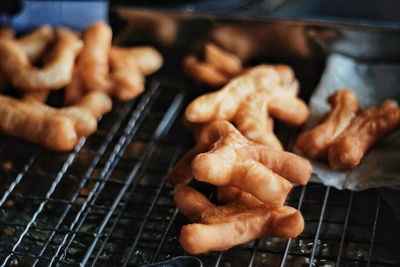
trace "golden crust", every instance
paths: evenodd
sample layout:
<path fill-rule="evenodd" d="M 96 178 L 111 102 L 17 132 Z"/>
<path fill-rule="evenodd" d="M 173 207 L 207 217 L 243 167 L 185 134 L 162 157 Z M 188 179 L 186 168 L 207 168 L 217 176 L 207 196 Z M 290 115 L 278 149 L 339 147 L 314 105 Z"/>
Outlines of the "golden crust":
<path fill-rule="evenodd" d="M 299 211 L 293 208 L 285 206 L 272 209 L 260 204 L 249 206 L 240 197 L 226 205 L 220 206 L 216 206 L 208 201 L 206 197 L 194 189 L 184 185 L 177 185 L 175 188 L 174 200 L 179 210 L 194 223 L 182 227 L 179 240 L 183 248 L 188 252 L 192 254 L 204 253 L 211 250 L 225 250 L 237 245 L 262 237 L 272 236 L 288 238 L 296 236 L 302 232 L 304 228 L 304 221 Z"/>
<path fill-rule="evenodd" d="M 173 183 L 188 183 L 193 175 L 198 181 L 207 182 L 219 186 L 234 186 L 252 194 L 267 205 L 275 207 L 281 205 L 292 187 L 291 182 L 305 184 L 311 176 L 311 164 L 306 160 L 291 153 L 272 149 L 265 146 L 256 144 L 248 140 L 244 137 L 228 121 L 216 121 L 204 127 L 198 136 L 197 145 L 183 157 L 173 169 L 168 173 L 168 179 Z M 191 170 L 189 167 L 191 161 Z"/>
<path fill-rule="evenodd" d="M 329 147 L 328 158 L 330 166 L 335 169 L 344 170 L 352 168 L 358 165 L 367 150 L 378 141 L 400 128 L 400 109 L 397 103 L 392 100 L 387 100 L 377 107 L 371 107 L 363 111 L 353 119 L 340 135 L 335 140 Z"/>
<path fill-rule="evenodd" d="M 188 122 L 201 123 L 210 122 L 216 120 L 226 120 L 234 122 L 246 137 L 256 142 L 278 149 L 282 149 L 282 146 L 272 131 L 271 122 L 268 115 L 269 114 L 282 120 L 293 126 L 298 126 L 304 123 L 308 116 L 308 109 L 306 104 L 296 96 L 297 90 L 295 78 L 293 72 L 289 67 L 282 65 L 261 65 L 248 70 L 243 74 L 233 79 L 222 88 L 217 91 L 203 95 L 197 98 L 189 104 L 185 111 L 185 117 Z"/>
<path fill-rule="evenodd" d="M 296 141 L 296 147 L 302 151 L 306 155 L 311 158 L 326 158 L 328 153 L 328 147 L 349 124 L 359 110 L 359 106 L 357 96 L 352 90 L 338 90 L 328 98 L 328 102 L 331 106 L 331 111 L 328 112 L 321 124 L 312 129 L 301 134 Z"/>
<path fill-rule="evenodd" d="M 23 49 L 18 45 L 16 41 L 7 39 L 0 42 L 0 55 L 3 59 L 0 63 L 1 68 L 11 80 L 14 86 L 17 88 L 25 90 L 54 90 L 59 89 L 69 83 L 71 79 L 75 58 L 82 47 L 82 42 L 77 38 L 75 34 L 68 30 L 63 28 L 57 28 L 55 33 L 56 37 L 56 43 L 51 55 L 51 57 L 46 63 L 43 68 L 37 68 L 33 67 Z"/>

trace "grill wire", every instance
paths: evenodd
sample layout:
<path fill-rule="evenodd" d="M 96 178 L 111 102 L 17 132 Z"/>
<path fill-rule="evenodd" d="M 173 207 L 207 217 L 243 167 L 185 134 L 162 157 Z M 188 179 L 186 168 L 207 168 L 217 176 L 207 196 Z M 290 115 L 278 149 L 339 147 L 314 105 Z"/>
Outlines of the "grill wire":
<path fill-rule="evenodd" d="M 0 159 L 0 213 L 0 256 L 1 266 L 74 266 L 78 265 L 95 266 L 132 266 L 160 261 L 172 257 L 185 254 L 178 242 L 179 228 L 188 222 L 175 207 L 172 194 L 173 186 L 166 181 L 165 176 L 168 170 L 192 145 L 192 140 L 181 124 L 181 112 L 192 97 L 183 77 L 166 72 L 167 66 L 164 71 L 148 79 L 146 93 L 131 102 L 117 103 L 112 111 L 100 120 L 99 129 L 94 135 L 82 140 L 72 152 L 64 153 L 51 152 L 13 138 L 1 136 Z M 400 266 L 400 233 L 399 224 L 389 206 L 383 201 L 379 190 L 369 190 L 362 192 L 341 191 L 311 182 L 308 186 L 296 186 L 287 199 L 287 204 L 301 210 L 306 222 L 305 231 L 297 238 L 286 240 L 278 238 L 266 238 L 242 245 L 223 252 L 213 252 L 198 256 L 206 266 Z M 304 87 L 313 88 L 318 78 L 315 72 L 299 67 L 296 71 Z M 289 145 L 297 134 L 277 122 L 276 129 L 279 137 Z M 213 197 L 210 188 L 197 184 L 201 188 Z M 180 62 L 168 58 L 165 62 Z"/>

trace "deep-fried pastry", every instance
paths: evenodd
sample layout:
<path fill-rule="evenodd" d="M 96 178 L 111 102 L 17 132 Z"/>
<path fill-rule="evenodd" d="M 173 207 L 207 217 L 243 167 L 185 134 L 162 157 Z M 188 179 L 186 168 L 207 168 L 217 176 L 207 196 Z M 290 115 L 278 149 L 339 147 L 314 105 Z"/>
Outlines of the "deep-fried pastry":
<path fill-rule="evenodd" d="M 187 75 L 199 83 L 214 87 L 219 87 L 224 85 L 232 78 L 239 74 L 242 70 L 242 61 L 235 55 L 223 50 L 217 46 L 211 43 L 206 43 L 203 48 L 203 60 L 198 59 L 195 54 L 190 54 L 185 57 L 183 61 L 183 70 Z"/>
<path fill-rule="evenodd" d="M 298 126 L 305 122 L 308 116 L 308 109 L 305 103 L 296 96 L 297 92 L 297 82 L 294 78 L 293 73 L 284 66 L 260 65 L 233 79 L 220 90 L 200 96 L 190 103 L 185 112 L 185 118 L 190 122 L 209 122 L 219 119 L 232 121 L 241 129 L 246 137 L 254 141 L 277 148 L 281 147 L 276 137 L 272 135 L 269 119 L 267 112 L 291 125 Z"/>
<path fill-rule="evenodd" d="M 111 72 L 110 77 L 113 82 L 113 92 L 117 98 L 124 101 L 129 100 L 135 97 L 144 91 L 144 76 L 141 71 L 135 59 L 131 60 L 122 49 L 111 49 L 109 56 L 109 64 Z"/>
<path fill-rule="evenodd" d="M 39 27 L 32 32 L 27 34 L 16 40 L 17 44 L 20 45 L 23 50 L 28 58 L 30 62 L 35 62 L 38 58 L 42 56 L 48 46 L 52 43 L 55 38 L 55 34 L 52 28 L 48 25 L 44 25 Z"/>
<path fill-rule="evenodd" d="M 85 44 L 78 60 L 79 74 L 85 88 L 89 91 L 101 91 L 114 96 L 123 101 L 129 100 L 141 93 L 144 89 L 144 75 L 147 75 L 159 69 L 162 64 L 162 56 L 154 49 L 149 47 L 125 48 L 111 47 L 112 30 L 106 23 L 98 22 L 89 27 L 82 35 Z"/>
<path fill-rule="evenodd" d="M 151 74 L 155 72 L 161 68 L 163 64 L 163 59 L 161 55 L 157 50 L 152 47 L 148 46 L 126 47 L 111 46 L 111 51 L 117 51 L 120 55 L 125 57 L 129 61 L 134 62 L 138 67 L 141 73 L 146 76 Z"/>
<path fill-rule="evenodd" d="M 111 100 L 108 96 L 96 91 L 87 95 L 74 106 L 56 109 L 35 101 L 22 101 L 6 96 L 0 96 L 0 130 L 6 134 L 22 138 L 41 145 L 49 149 L 61 151 L 73 149 L 79 137 L 88 135 L 94 132 L 97 127 L 96 117 L 100 116 L 111 109 Z"/>
<path fill-rule="evenodd" d="M 229 77 L 225 74 L 217 70 L 214 66 L 207 62 L 202 62 L 198 60 L 194 54 L 189 54 L 184 58 L 183 63 L 183 69 L 186 74 L 197 82 L 203 84 L 205 84 L 211 87 L 219 87 L 225 85 L 229 81 Z"/>
<path fill-rule="evenodd" d="M 212 43 L 206 43 L 204 46 L 204 61 L 210 64 L 216 69 L 221 72 L 225 74 L 230 78 L 231 78 L 239 74 L 242 70 L 242 63 L 240 59 L 235 55 L 225 51 Z"/>
<path fill-rule="evenodd" d="M 3 133 L 28 140 L 34 143 L 39 144 L 49 149 L 58 151 L 69 150 L 73 148 L 77 142 L 78 138 L 73 123 L 69 118 L 62 115 L 54 114 L 49 114 L 47 110 L 38 108 L 30 102 L 22 101 L 5 96 L 0 96 L 0 129 Z"/>
<path fill-rule="evenodd" d="M 97 128 L 97 117 L 98 117 L 111 110 L 112 104 L 111 99 L 105 94 L 101 92 L 91 92 L 78 101 L 75 105 L 58 109 L 55 109 L 37 102 L 32 103 L 37 109 L 41 109 L 45 112 L 50 115 L 61 115 L 67 117 L 72 121 L 78 137 L 87 136 L 93 133 Z"/>
<path fill-rule="evenodd" d="M 49 25 L 43 25 L 34 30 L 34 31 L 15 40 L 16 44 L 18 44 L 24 52 L 32 64 L 36 62 L 43 55 L 45 51 L 50 45 L 54 40 L 54 32 Z M 39 91 L 20 91 L 21 98 L 25 100 L 32 101 L 36 101 L 42 103 L 46 102 L 47 99 L 50 92 L 46 90 L 41 90 Z M 11 40 L 14 38 L 14 33 L 12 29 L 8 28 L 4 28 L 0 30 L 0 39 L 4 38 Z M 7 87 L 9 82 L 9 77 L 1 77 L 2 85 L 4 84 L 4 87 Z"/>
<path fill-rule="evenodd" d="M 263 144 L 274 149 L 279 150 L 283 150 L 283 147 L 281 143 L 274 133 L 273 130 L 273 122 L 272 118 L 268 114 L 268 101 L 269 103 L 268 95 L 264 97 L 262 93 L 259 94 L 253 94 L 247 97 L 245 101 L 243 101 L 238 110 L 233 120 L 241 133 L 248 138 L 253 141 L 257 143 Z M 260 114 L 264 114 L 261 117 Z"/>
<path fill-rule="evenodd" d="M 82 47 L 82 41 L 72 32 L 63 28 L 57 28 L 55 33 L 56 37 L 56 43 L 53 49 L 51 58 L 46 63 L 43 68 L 37 68 L 33 67 L 28 58 L 27 55 L 21 47 L 15 40 L 3 39 L 0 43 L 0 56 L 2 59 L 0 66 L 3 71 L 11 80 L 13 85 L 17 88 L 25 90 L 52 90 L 59 89 L 69 83 L 71 79 L 75 58 Z"/>
<path fill-rule="evenodd" d="M 218 145 L 222 144 L 231 146 L 235 148 L 235 153 L 240 154 L 240 157 L 248 159 L 249 163 L 261 164 L 266 166 L 274 172 L 292 182 L 300 184 L 306 184 L 311 175 L 311 171 L 312 167 L 308 161 L 291 153 L 272 149 L 265 146 L 256 144 L 248 140 L 244 137 L 229 123 L 225 121 L 216 121 L 208 125 L 203 126 L 197 135 L 196 139 L 197 141 L 195 147 L 182 157 L 175 166 L 168 174 L 169 181 L 174 184 L 183 183 L 189 183 L 193 176 L 191 169 L 190 164 L 197 155 L 211 150 L 212 153 Z M 201 166 L 197 167 L 201 173 L 221 167 L 215 162 L 222 162 L 218 159 L 213 163 L 209 162 L 212 166 L 205 166 L 203 171 Z M 224 163 L 226 168 L 226 159 Z M 194 163 L 192 163 L 192 168 L 194 167 Z"/>
<path fill-rule="evenodd" d="M 302 232 L 304 228 L 304 221 L 301 213 L 293 208 L 285 206 L 272 209 L 268 208 L 261 204 L 254 206 L 248 206 L 239 199 L 223 206 L 216 206 L 208 201 L 201 193 L 185 185 L 177 185 L 175 188 L 174 200 L 179 210 L 194 223 L 182 227 L 179 240 L 183 248 L 188 252 L 192 254 L 197 254 L 206 252 L 212 250 L 225 250 L 229 248 L 258 238 L 270 236 L 287 238 L 296 236 Z"/>
<path fill-rule="evenodd" d="M 25 100 L 26 101 L 35 101 L 41 103 L 45 103 L 47 100 L 50 93 L 50 91 L 46 90 L 41 90 L 37 91 L 24 91 L 20 92 L 21 94 L 21 99 Z"/>
<path fill-rule="evenodd" d="M 355 116 L 359 109 L 359 106 L 357 96 L 352 90 L 338 90 L 328 98 L 328 102 L 331 106 L 331 110 L 326 115 L 322 123 L 310 130 L 303 133 L 297 138 L 295 146 L 299 149 L 306 155 L 311 158 L 326 158 L 328 153 L 328 147 L 335 139 L 348 125 Z"/>
<path fill-rule="evenodd" d="M 84 46 L 79 56 L 78 64 L 82 79 L 86 88 L 90 91 L 100 91 L 111 94 L 113 85 L 111 80 L 109 78 L 109 71 L 108 58 L 111 47 L 112 31 L 108 25 L 102 22 L 97 22 L 85 30 L 82 35 L 82 38 L 84 42 Z"/>
<path fill-rule="evenodd" d="M 271 207 L 281 206 L 292 186 L 291 182 L 305 184 L 311 176 L 311 165 L 307 160 L 288 152 L 274 150 L 262 145 L 258 145 L 244 138 L 231 124 L 226 121 L 215 121 L 203 129 L 200 140 L 195 149 L 189 152 L 184 161 L 177 165 L 178 170 L 174 170 L 170 172 L 169 177 L 170 181 L 177 183 L 184 182 L 188 182 L 188 177 L 173 176 L 180 174 L 179 168 L 186 165 L 194 155 L 197 149 L 201 151 L 208 145 L 207 152 L 199 154 L 192 160 L 192 173 L 196 180 L 210 183 L 219 186 L 234 186 L 252 194 L 267 205 Z M 188 175 L 187 169 L 184 169 L 183 174 Z"/>
<path fill-rule="evenodd" d="M 381 139 L 395 131 L 400 127 L 400 109 L 397 103 L 392 100 L 387 100 L 377 107 L 371 107 L 363 111 L 353 119 L 340 135 L 339 135 L 329 147 L 328 154 L 329 163 L 332 168 L 342 170 L 353 168 L 359 164 L 366 151 L 374 144 Z"/>
<path fill-rule="evenodd" d="M 76 62 L 72 76 L 71 81 L 65 88 L 64 91 L 64 105 L 72 105 L 78 102 L 87 92 L 82 80 L 80 72 Z"/>

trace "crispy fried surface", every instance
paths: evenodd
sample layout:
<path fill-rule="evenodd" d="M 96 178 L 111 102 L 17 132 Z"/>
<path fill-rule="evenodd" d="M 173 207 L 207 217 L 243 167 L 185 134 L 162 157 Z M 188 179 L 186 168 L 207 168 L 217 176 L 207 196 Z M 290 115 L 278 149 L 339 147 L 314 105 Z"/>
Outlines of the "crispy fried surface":
<path fill-rule="evenodd" d="M 250 193 L 268 205 L 275 207 L 281 205 L 292 187 L 291 182 L 305 184 L 311 176 L 311 166 L 308 161 L 291 153 L 272 149 L 265 146 L 255 144 L 244 137 L 228 121 L 216 121 L 205 127 L 199 135 L 197 146 L 186 155 L 168 175 L 169 180 L 174 183 L 185 183 L 189 182 L 192 174 L 198 181 L 207 182 L 219 186 L 234 186 Z M 191 173 L 188 167 L 191 160 Z M 196 154 L 204 150 L 204 153 Z"/>
<path fill-rule="evenodd" d="M 226 205 L 220 206 L 216 206 L 208 201 L 201 193 L 185 185 L 177 185 L 175 189 L 174 199 L 178 209 L 194 223 L 182 227 L 179 240 L 182 246 L 186 251 L 193 254 L 204 253 L 211 250 L 224 250 L 232 247 L 258 238 L 270 236 L 285 237 L 294 237 L 303 231 L 304 225 L 304 221 L 301 215 L 297 210 L 286 206 L 273 209 L 268 208 L 261 204 L 253 206 L 249 206 L 239 198 Z"/>
<path fill-rule="evenodd" d="M 331 106 L 331 110 L 327 113 L 325 118 L 321 124 L 314 128 L 301 134 L 296 141 L 296 147 L 300 149 L 306 155 L 311 158 L 326 158 L 328 153 L 328 147 L 341 132 L 348 126 L 350 122 L 355 116 L 359 109 L 359 106 L 357 96 L 352 90 L 338 90 L 328 98 L 328 102 Z"/>
<path fill-rule="evenodd" d="M 111 80 L 109 78 L 109 73 L 108 56 L 111 48 L 112 30 L 108 25 L 102 22 L 97 22 L 85 30 L 82 35 L 82 38 L 84 42 L 84 47 L 80 54 L 78 64 L 82 79 L 86 88 L 90 91 L 102 91 L 111 94 L 113 85 Z"/>
<path fill-rule="evenodd" d="M 273 130 L 273 121 L 271 117 L 269 117 L 268 106 L 269 98 L 268 100 L 268 95 L 265 95 L 261 94 L 253 94 L 247 97 L 245 101 L 243 101 L 239 107 L 237 112 L 233 120 L 240 131 L 245 136 L 251 140 L 258 143 L 266 145 L 274 149 L 279 150 L 283 150 L 283 147 L 281 143 L 274 133 Z"/>
<path fill-rule="evenodd" d="M 231 78 L 239 74 L 243 69 L 241 60 L 235 55 L 228 52 L 224 50 L 212 43 L 206 43 L 204 47 L 204 61 L 212 65 L 218 71 L 223 73 L 230 78 Z"/>
<path fill-rule="evenodd" d="M 144 90 L 144 76 L 158 70 L 162 65 L 163 61 L 161 55 L 154 49 L 150 47 L 125 48 L 113 47 L 111 45 L 112 32 L 110 27 L 101 21 L 89 27 L 82 35 L 85 45 L 78 59 L 79 75 L 83 82 L 84 87 L 89 91 L 101 91 L 115 96 L 122 101 L 126 101 L 135 97 Z M 72 96 L 73 92 L 77 92 L 76 87 L 70 88 Z"/>
<path fill-rule="evenodd" d="M 14 39 L 14 32 L 10 29 L 0 29 L 0 55 L 2 59 L 0 63 L 0 90 L 5 90 L 11 83 L 21 96 L 22 101 L 6 97 L 2 101 L 8 109 L 16 103 L 16 107 L 8 115 L 5 108 L 0 113 L 0 119 L 6 118 L 1 127 L 6 134 L 17 136 L 42 145 L 53 150 L 68 150 L 73 148 L 79 138 L 93 133 L 97 128 L 97 118 L 112 109 L 112 102 L 109 95 L 115 96 L 121 100 L 129 100 L 136 96 L 144 90 L 144 77 L 158 70 L 163 65 L 163 59 L 160 53 L 152 47 L 147 46 L 126 48 L 111 46 L 111 28 L 103 22 L 92 24 L 82 35 L 84 42 L 80 39 L 81 35 L 63 28 L 57 28 L 54 32 L 50 26 L 45 25 L 18 39 Z M 58 90 L 65 86 L 64 103 L 69 106 L 57 109 L 44 105 L 51 90 Z M 50 133 L 40 136 L 48 126 Z M 54 141 L 47 139 L 56 135 L 58 139 Z M 30 123 L 25 122 L 32 118 Z"/>
<path fill-rule="evenodd" d="M 86 96 L 74 106 L 57 109 L 48 106 L 36 101 L 23 101 L 6 96 L 0 96 L 0 116 L 3 120 L 0 120 L 0 127 L 1 131 L 7 134 L 25 139 L 38 144 L 42 145 L 48 149 L 61 151 L 72 149 L 76 144 L 79 137 L 88 135 L 94 132 L 97 128 L 97 124 L 96 117 L 100 116 L 111 109 L 111 100 L 108 96 L 95 92 Z"/>
<path fill-rule="evenodd" d="M 212 64 L 198 60 L 194 54 L 189 54 L 184 58 L 183 63 L 183 69 L 186 75 L 190 77 L 200 84 L 204 84 L 213 87 L 219 87 L 225 85 L 229 81 L 229 77 L 225 74 L 217 70 Z"/>
<path fill-rule="evenodd" d="M 293 73 L 287 70 L 284 66 L 260 65 L 233 79 L 220 90 L 200 96 L 190 103 L 185 112 L 185 117 L 188 121 L 199 123 L 209 122 L 220 119 L 235 122 L 240 130 L 242 130 L 246 137 L 252 140 L 278 149 L 282 147 L 275 136 L 273 135 L 269 120 L 268 113 L 286 122 L 291 125 L 298 126 L 305 122 L 308 116 L 308 109 L 305 103 L 296 96 L 297 90 L 295 84 Z"/>
<path fill-rule="evenodd" d="M 59 151 L 72 149 L 77 142 L 78 138 L 73 122 L 68 118 L 62 115 L 48 113 L 46 109 L 37 108 L 37 105 L 32 102 L 21 101 L 10 97 L 0 95 L 0 117 L 2 118 L 0 121 L 0 128 L 3 133 L 25 139 L 37 144 L 39 144 L 49 149 Z"/>
<path fill-rule="evenodd" d="M 352 119 L 348 126 L 344 130 L 329 147 L 328 155 L 329 163 L 332 168 L 341 170 L 353 168 L 359 164 L 366 151 L 374 144 L 381 139 L 392 133 L 400 127 L 400 110 L 398 104 L 392 100 L 387 100 L 377 107 L 371 107 L 363 111 L 358 115 Z"/>
<path fill-rule="evenodd" d="M 75 34 L 68 30 L 63 28 L 57 28 L 55 33 L 56 37 L 56 43 L 53 49 L 51 57 L 46 63 L 43 68 L 37 68 L 32 66 L 27 56 L 21 46 L 14 40 L 3 40 L 0 43 L 0 55 L 3 59 L 0 63 L 0 67 L 11 80 L 15 87 L 25 90 L 56 90 L 66 85 L 70 82 L 72 74 L 75 59 L 82 47 L 82 43 Z"/>
<path fill-rule="evenodd" d="M 43 55 L 45 51 L 54 40 L 55 38 L 55 34 L 52 28 L 48 25 L 44 25 L 39 27 L 32 32 L 16 40 L 17 44 L 20 45 L 23 50 L 28 58 L 30 62 L 33 62 Z"/>
<path fill-rule="evenodd" d="M 144 76 L 135 60 L 129 60 L 130 58 L 125 55 L 124 50 L 118 49 L 111 49 L 109 56 L 109 63 L 111 72 L 110 77 L 113 82 L 114 93 L 118 99 L 126 101 L 135 97 L 144 91 Z"/>
<path fill-rule="evenodd" d="M 241 60 L 237 56 L 226 51 L 211 43 L 206 43 L 203 48 L 203 60 L 197 58 L 195 54 L 190 54 L 185 57 L 183 61 L 183 69 L 186 74 L 197 82 L 212 87 L 219 87 L 224 85 L 232 78 L 239 74 L 243 69 Z"/>

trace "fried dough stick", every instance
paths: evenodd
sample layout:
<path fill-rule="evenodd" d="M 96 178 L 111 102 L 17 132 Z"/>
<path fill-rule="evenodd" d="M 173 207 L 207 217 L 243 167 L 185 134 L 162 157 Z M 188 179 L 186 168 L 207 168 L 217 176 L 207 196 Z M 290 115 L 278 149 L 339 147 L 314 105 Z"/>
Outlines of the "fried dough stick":
<path fill-rule="evenodd" d="M 70 82 L 74 63 L 76 57 L 82 47 L 82 43 L 74 33 L 64 28 L 57 28 L 55 33 L 56 39 L 56 43 L 53 49 L 52 56 L 48 61 L 43 68 L 37 68 L 33 67 L 23 49 L 18 45 L 16 41 L 5 39 L 0 42 L 0 56 L 2 60 L 0 63 L 1 68 L 11 80 L 13 85 L 17 88 L 25 90 L 54 90 L 59 89 Z"/>
<path fill-rule="evenodd" d="M 110 51 L 109 57 L 110 71 L 110 77 L 113 83 L 113 87 L 117 89 L 117 97 L 122 100 L 128 100 L 134 98 L 144 90 L 144 76 L 152 74 L 160 68 L 163 63 L 163 59 L 161 55 L 158 51 L 151 47 L 146 46 L 129 48 L 125 48 L 113 46 Z M 71 82 L 65 89 L 64 102 L 67 106 L 75 103 L 85 94 L 87 90 L 82 79 L 81 74 L 79 70 L 78 63 L 74 70 Z"/>
<path fill-rule="evenodd" d="M 55 37 L 54 32 L 50 25 L 44 25 L 39 27 L 32 32 L 28 34 L 23 36 L 16 40 L 17 44 L 20 45 L 23 50 L 28 58 L 30 62 L 35 62 L 38 58 L 42 56 L 46 49 L 53 41 Z"/>
<path fill-rule="evenodd" d="M 210 151 L 197 155 L 192 162 L 192 172 L 196 180 L 209 183 L 218 186 L 233 186 L 250 193 L 270 207 L 274 207 L 281 206 L 292 187 L 291 182 L 305 184 L 311 176 L 312 165 L 306 160 L 289 152 L 278 151 L 268 148 L 267 146 L 257 145 L 249 141 L 245 138 L 230 124 L 226 121 L 215 121 L 209 125 L 206 131 L 208 139 L 212 145 Z"/>
<path fill-rule="evenodd" d="M 190 77 L 198 83 L 207 85 L 211 87 L 219 87 L 225 85 L 229 81 L 229 77 L 223 73 L 216 70 L 215 67 L 210 64 L 201 61 L 193 54 L 189 54 L 184 58 L 183 63 L 183 69 L 185 74 Z"/>
<path fill-rule="evenodd" d="M 88 135 L 94 132 L 97 126 L 96 118 L 111 109 L 111 100 L 108 96 L 98 92 L 94 92 L 84 97 L 77 105 L 65 108 L 56 109 L 40 103 L 24 101 L 5 96 L 0 96 L 0 129 L 3 133 L 24 139 L 42 145 L 47 148 L 52 150 L 63 151 L 72 149 L 76 144 L 79 137 Z"/>
<path fill-rule="evenodd" d="M 179 210 L 194 223 L 182 227 L 179 240 L 184 250 L 192 254 L 204 253 L 211 250 L 225 250 L 237 245 L 259 238 L 271 236 L 288 238 L 297 236 L 304 230 L 304 221 L 301 213 L 293 208 L 285 206 L 274 209 L 268 208 L 261 204 L 253 206 L 249 206 L 240 199 L 223 206 L 216 206 L 208 201 L 206 197 L 197 191 L 185 185 L 177 185 L 175 188 L 174 200 Z"/>
<path fill-rule="evenodd" d="M 31 63 L 33 63 L 39 59 L 43 55 L 45 51 L 54 40 L 54 32 L 49 25 L 44 25 L 39 27 L 32 32 L 16 40 L 17 44 L 19 44 L 24 51 L 28 58 Z M 41 90 L 39 91 L 20 91 L 22 100 L 35 101 L 42 103 L 45 103 L 51 91 Z"/>
<path fill-rule="evenodd" d="M 102 22 L 99 22 L 92 25 L 83 32 L 82 37 L 84 42 L 84 46 L 80 54 L 78 64 L 81 76 L 86 88 L 90 91 L 101 91 L 110 94 L 112 93 L 113 85 L 109 77 L 109 71 L 108 58 L 111 47 L 112 31 L 108 25 Z"/>
<path fill-rule="evenodd" d="M 199 83 L 205 84 L 214 87 L 219 87 L 225 85 L 230 79 L 239 74 L 242 70 L 242 61 L 235 55 L 223 50 L 217 46 L 211 43 L 206 43 L 203 49 L 204 61 L 199 60 L 194 54 L 190 54 L 185 57 L 183 61 L 183 70 L 187 75 Z"/>
<path fill-rule="evenodd" d="M 67 117 L 60 115 L 49 114 L 46 110 L 38 108 L 30 102 L 21 101 L 10 97 L 0 95 L 0 130 L 5 134 L 25 139 L 29 141 L 43 146 L 49 149 L 59 151 L 64 151 L 72 149 L 77 142 L 78 138 L 72 121 Z"/>
<path fill-rule="evenodd" d="M 297 92 L 297 83 L 289 67 L 281 65 L 274 66 L 268 65 L 260 65 L 233 79 L 220 90 L 200 96 L 190 103 L 185 112 L 185 118 L 190 122 L 202 123 L 220 119 L 234 122 L 247 138 L 265 145 L 269 145 L 274 148 L 279 149 L 283 148 L 275 136 L 271 137 L 272 133 L 268 113 L 292 125 L 297 126 L 301 125 L 308 118 L 308 109 L 305 103 L 296 96 Z"/>
<path fill-rule="evenodd" d="M 270 207 L 281 206 L 292 186 L 291 182 L 305 184 L 311 176 L 311 165 L 307 160 L 288 152 L 274 150 L 262 145 L 258 145 L 248 140 L 244 137 L 228 121 L 215 121 L 203 129 L 199 142 L 195 148 L 188 153 L 167 176 L 172 183 L 189 182 L 192 174 L 198 181 L 210 183 L 219 186 L 234 186 L 252 194 Z M 186 167 L 194 155 L 191 166 L 192 173 Z M 207 148 L 205 152 L 195 156 L 196 152 L 202 151 Z"/>
<path fill-rule="evenodd" d="M 328 154 L 329 163 L 332 168 L 340 170 L 344 170 L 352 168 L 358 165 L 366 152 L 373 144 L 400 128 L 400 109 L 396 101 L 391 100 L 387 100 L 377 107 L 371 107 L 363 111 L 353 119 L 345 129 L 335 140 L 329 147 Z"/>
<path fill-rule="evenodd" d="M 356 115 L 359 109 L 358 99 L 356 94 L 350 90 L 338 90 L 332 95 L 327 100 L 331 107 L 331 111 L 327 113 L 322 123 L 312 129 L 301 134 L 296 141 L 296 147 L 300 149 L 306 155 L 311 158 L 326 158 L 328 155 L 328 147 L 343 130 L 348 126 L 350 122 Z"/>
<path fill-rule="evenodd" d="M 135 49 L 128 49 L 115 47 L 111 47 L 112 32 L 110 27 L 106 24 L 102 22 L 98 22 L 89 27 L 82 35 L 85 44 L 78 60 L 79 76 L 82 80 L 85 89 L 89 91 L 101 91 L 114 96 L 123 101 L 129 100 L 135 97 L 144 90 L 144 75 L 147 75 L 161 67 L 162 63 L 162 57 L 156 50 L 149 47 L 142 47 Z M 67 90 L 72 90 L 77 88 L 73 85 L 72 88 L 67 88 Z M 72 92 L 67 95 L 77 95 Z M 74 100 L 69 100 L 66 102 L 71 102 Z"/>
<path fill-rule="evenodd" d="M 43 55 L 45 51 L 54 40 L 54 32 L 49 25 L 44 25 L 39 27 L 32 32 L 19 38 L 15 40 L 17 44 L 21 47 L 31 63 L 34 63 L 39 57 Z M 46 102 L 48 96 L 50 92 L 41 90 L 42 91 L 26 92 L 21 90 L 21 98 L 25 100 L 33 101 L 37 101 L 42 103 Z M 14 36 L 13 30 L 9 28 L 3 28 L 0 32 L 0 39 L 6 39 L 13 40 Z M 1 81 L 1 87 L 7 87 L 9 82 L 9 78 L 2 74 Z"/>
<path fill-rule="evenodd" d="M 110 77 L 113 82 L 114 93 L 118 99 L 123 100 L 127 100 L 132 99 L 144 91 L 144 76 L 141 72 L 139 67 L 136 61 L 132 60 L 128 57 L 123 49 L 111 49 L 109 56 L 109 63 L 111 72 Z"/>
<path fill-rule="evenodd" d="M 213 122 L 213 126 L 207 124 L 203 125 L 199 124 L 189 124 L 196 138 L 196 145 L 184 155 L 170 171 L 167 176 L 170 182 L 174 184 L 184 183 L 185 184 L 189 183 L 193 177 L 191 164 L 193 160 L 197 155 L 211 150 L 218 138 L 224 138 L 226 134 L 222 130 L 224 128 L 229 128 L 231 137 L 229 140 L 233 140 L 233 145 L 240 144 L 240 152 L 246 156 L 261 162 L 270 168 L 273 168 L 273 171 L 286 178 L 293 183 L 306 184 L 311 174 L 311 166 L 308 161 L 299 157 L 294 157 L 292 153 L 274 150 L 263 145 L 259 145 L 248 140 L 244 137 L 227 122 Z M 216 132 L 219 127 L 222 133 Z"/>
<path fill-rule="evenodd" d="M 253 94 L 247 97 L 246 101 L 242 102 L 233 120 L 241 133 L 251 140 L 257 143 L 262 144 L 277 150 L 283 150 L 283 147 L 281 143 L 274 133 L 273 130 L 273 120 L 269 117 L 268 106 L 269 98 L 268 100 L 268 95 L 260 93 L 261 94 Z M 265 118 L 259 116 L 262 114 Z"/>

